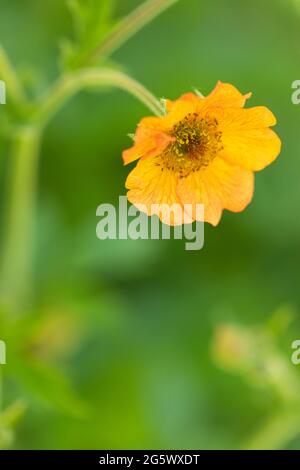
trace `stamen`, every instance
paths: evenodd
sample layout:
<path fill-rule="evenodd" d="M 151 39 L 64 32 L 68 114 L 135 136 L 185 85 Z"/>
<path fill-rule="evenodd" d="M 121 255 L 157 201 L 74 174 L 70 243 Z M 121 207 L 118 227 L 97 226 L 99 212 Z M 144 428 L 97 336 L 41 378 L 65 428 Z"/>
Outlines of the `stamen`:
<path fill-rule="evenodd" d="M 210 118 L 202 118 L 196 113 L 187 115 L 182 121 L 175 125 L 172 134 L 175 139 L 167 148 L 162 155 L 164 167 L 176 172 L 182 178 L 187 176 L 191 173 L 208 166 L 222 148 L 222 134 L 218 129 L 218 120 Z"/>

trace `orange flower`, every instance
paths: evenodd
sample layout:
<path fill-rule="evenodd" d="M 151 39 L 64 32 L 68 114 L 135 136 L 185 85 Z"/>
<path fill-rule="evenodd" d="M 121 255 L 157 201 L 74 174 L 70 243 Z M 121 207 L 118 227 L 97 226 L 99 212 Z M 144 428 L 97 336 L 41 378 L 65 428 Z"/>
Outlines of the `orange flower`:
<path fill-rule="evenodd" d="M 193 93 L 184 94 L 179 100 L 166 102 L 167 114 L 161 117 L 149 117 L 142 119 L 137 129 L 133 147 L 123 152 L 123 158 L 125 165 L 138 159 L 138 163 L 129 175 L 126 182 L 128 200 L 142 210 L 147 210 L 148 215 L 158 214 L 163 222 L 175 225 L 182 223 L 173 217 L 171 221 L 164 215 L 164 211 L 158 211 L 157 205 L 178 203 L 183 207 L 190 220 L 200 220 L 199 215 L 195 209 L 196 204 L 204 204 L 204 220 L 215 226 L 219 223 L 223 209 L 239 212 L 245 209 L 252 199 L 254 188 L 254 171 L 261 170 L 275 160 L 280 152 L 281 142 L 278 136 L 268 127 L 276 125 L 276 119 L 270 110 L 261 106 L 245 109 L 244 104 L 251 94 L 243 95 L 232 85 L 219 82 L 208 97 L 201 97 Z"/>

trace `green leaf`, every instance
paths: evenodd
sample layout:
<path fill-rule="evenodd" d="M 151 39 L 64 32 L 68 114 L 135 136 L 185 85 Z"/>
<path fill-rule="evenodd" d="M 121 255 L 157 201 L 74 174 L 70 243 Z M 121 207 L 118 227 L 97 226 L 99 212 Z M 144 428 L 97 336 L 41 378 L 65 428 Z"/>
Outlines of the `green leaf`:
<path fill-rule="evenodd" d="M 113 17 L 115 2 L 114 0 L 66 0 L 73 20 L 75 35 L 75 40 L 72 44 L 68 40 L 63 40 L 61 49 L 64 65 L 71 69 L 86 56 L 88 56 L 89 52 L 98 46 L 102 40 L 114 24 Z"/>
<path fill-rule="evenodd" d="M 88 414 L 88 410 L 87 406 L 82 400 L 78 398 L 76 394 L 72 389 L 68 381 L 60 371 L 35 359 L 24 360 L 18 360 L 11 358 L 13 374 L 15 379 L 24 389 L 28 391 L 30 395 L 44 405 L 79 418 L 85 418 Z"/>

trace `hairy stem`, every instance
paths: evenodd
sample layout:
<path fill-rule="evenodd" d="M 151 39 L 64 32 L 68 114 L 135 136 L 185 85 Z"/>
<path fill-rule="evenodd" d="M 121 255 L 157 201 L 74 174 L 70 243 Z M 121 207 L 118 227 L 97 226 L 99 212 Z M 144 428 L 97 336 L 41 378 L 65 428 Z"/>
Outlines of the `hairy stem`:
<path fill-rule="evenodd" d="M 13 137 L 13 146 L 8 188 L 7 222 L 5 226 L 2 266 L 0 273 L 0 291 L 3 299 L 20 307 L 26 295 L 30 292 L 33 220 L 36 192 L 36 169 L 39 152 L 39 144 L 42 131 L 48 122 L 71 97 L 82 89 L 88 89 L 110 87 L 115 87 L 125 90 L 134 96 L 147 106 L 152 113 L 159 115 L 165 113 L 162 104 L 144 87 L 139 83 L 121 72 L 108 69 L 81 69 L 71 74 L 63 75 L 37 103 L 34 108 L 29 107 L 24 92 L 10 63 L 3 49 L 0 47 L 0 77 L 6 82 L 10 99 L 16 110 L 21 112 L 25 108 L 29 114 L 26 125 L 17 129 Z M 87 63 L 96 56 L 107 57 L 144 26 L 178 0 L 148 0 L 126 17 L 111 31 L 101 45 L 84 58 L 83 63 Z"/>
<path fill-rule="evenodd" d="M 36 179 L 37 161 L 39 150 L 40 134 L 40 130 L 36 127 L 28 125 L 16 129 L 13 140 L 7 188 L 8 192 L 7 196 L 8 202 L 6 211 L 7 219 L 4 225 L 5 229 L 4 238 L 2 246 L 3 253 L 1 275 L 0 273 L 1 296 L 3 302 L 14 308 L 19 309 L 27 299 L 31 289 L 30 281 L 31 279 L 31 263 L 33 244 L 32 237 L 33 233 L 36 185 Z"/>
<path fill-rule="evenodd" d="M 89 54 L 82 58 L 82 63 L 90 63 L 94 58 L 101 57 L 109 57 L 120 47 L 146 25 L 154 19 L 161 13 L 179 0 L 147 0 L 119 22 L 110 32 L 100 45 L 89 53 Z"/>
<path fill-rule="evenodd" d="M 66 102 L 69 99 L 78 92 L 84 89 L 97 89 L 105 87 L 116 87 L 125 90 L 134 96 L 147 106 L 151 112 L 157 115 L 163 114 L 163 108 L 159 100 L 154 96 L 143 86 L 138 82 L 118 71 L 107 69 L 96 69 L 92 68 L 82 70 L 62 77 L 46 94 L 41 100 L 37 107 L 36 111 L 33 115 L 33 119 L 41 125 L 45 125 L 48 121 Z"/>
<path fill-rule="evenodd" d="M 3 243 L 3 249 L 2 270 L 0 274 L 0 291 L 2 299 L 11 306 L 18 309 L 30 294 L 31 290 L 31 262 L 33 246 L 32 240 L 36 190 L 36 172 L 41 132 L 48 122 L 70 98 L 80 90 L 88 88 L 100 88 L 112 86 L 120 88 L 132 94 L 147 106 L 154 113 L 158 115 L 163 113 L 162 105 L 153 95 L 140 84 L 122 73 L 107 69 L 86 69 L 62 77 L 47 93 L 36 106 L 35 111 L 31 117 L 31 123 L 25 126 L 16 129 L 14 137 L 11 159 L 11 165 L 8 186 L 8 200 L 6 230 Z"/>

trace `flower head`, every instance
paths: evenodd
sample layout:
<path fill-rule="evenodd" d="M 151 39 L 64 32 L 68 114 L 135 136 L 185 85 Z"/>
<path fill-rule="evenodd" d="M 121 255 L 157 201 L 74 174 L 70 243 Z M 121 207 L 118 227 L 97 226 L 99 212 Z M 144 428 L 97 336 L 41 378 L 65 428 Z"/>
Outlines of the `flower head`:
<path fill-rule="evenodd" d="M 259 171 L 274 161 L 280 152 L 281 142 L 278 137 L 269 127 L 276 125 L 276 119 L 270 110 L 264 107 L 243 108 L 251 93 L 243 95 L 232 85 L 219 82 L 211 93 L 205 98 L 193 93 L 186 94 L 175 101 L 166 101 L 166 115 L 161 117 L 148 117 L 141 120 L 136 132 L 133 146 L 123 152 L 123 161 L 127 164 L 139 159 L 138 163 L 129 175 L 126 182 L 128 200 L 149 215 L 157 213 L 163 222 L 174 225 L 180 224 L 183 220 L 169 219 L 157 206 L 178 204 L 182 206 L 190 221 L 199 220 L 196 204 L 204 204 L 204 220 L 214 225 L 219 224 L 223 209 L 239 212 L 245 209 L 252 199 L 254 188 L 254 171 Z"/>

